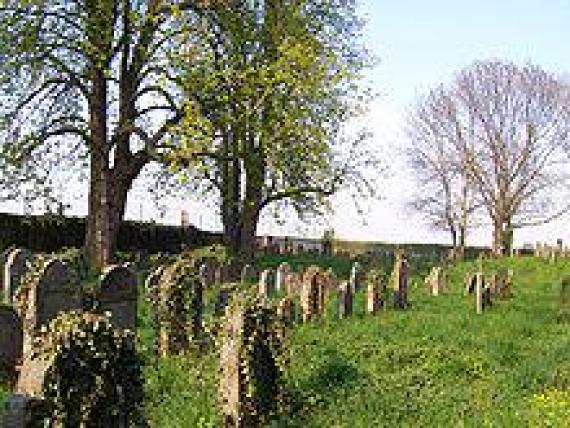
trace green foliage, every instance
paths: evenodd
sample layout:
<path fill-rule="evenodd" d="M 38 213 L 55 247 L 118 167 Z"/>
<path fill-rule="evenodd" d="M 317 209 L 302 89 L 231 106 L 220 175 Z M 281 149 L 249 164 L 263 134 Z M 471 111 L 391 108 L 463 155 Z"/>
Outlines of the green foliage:
<path fill-rule="evenodd" d="M 138 424 L 143 423 L 141 408 L 143 397 L 143 386 L 141 362 L 137 354 L 132 333 L 119 331 L 113 328 L 107 318 L 89 313 L 79 314 L 73 312 L 57 316 L 36 340 L 37 354 L 48 358 L 51 362 L 44 381 L 43 390 L 48 417 L 64 426 L 80 426 L 93 427 Z"/>

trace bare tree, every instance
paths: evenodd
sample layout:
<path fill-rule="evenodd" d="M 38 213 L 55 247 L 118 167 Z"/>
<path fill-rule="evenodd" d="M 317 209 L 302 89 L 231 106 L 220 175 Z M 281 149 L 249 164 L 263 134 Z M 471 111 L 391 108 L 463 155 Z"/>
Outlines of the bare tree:
<path fill-rule="evenodd" d="M 417 191 L 410 206 L 425 216 L 434 229 L 448 231 L 451 236 L 451 242 L 458 255 L 463 254 L 466 245 L 467 229 L 473 222 L 472 215 L 479 206 L 470 182 L 469 172 L 464 158 L 453 140 L 456 136 L 454 126 L 448 119 L 448 111 L 449 95 L 443 87 L 439 87 L 420 100 L 414 110 L 409 116 L 408 133 L 412 146 L 408 152 L 408 161 L 415 174 L 418 185 Z"/>
<path fill-rule="evenodd" d="M 457 169 L 464 165 L 465 173 L 489 217 L 493 230 L 493 249 L 496 254 L 503 254 L 512 248 L 513 233 L 516 228 L 549 222 L 570 211 L 570 206 L 562 196 L 570 183 L 567 148 L 570 119 L 568 99 L 569 87 L 558 78 L 534 65 L 518 66 L 512 63 L 497 61 L 480 61 L 460 72 L 451 86 L 438 94 L 438 122 L 440 126 L 434 137 L 438 137 L 454 148 L 449 152 L 451 161 Z"/>

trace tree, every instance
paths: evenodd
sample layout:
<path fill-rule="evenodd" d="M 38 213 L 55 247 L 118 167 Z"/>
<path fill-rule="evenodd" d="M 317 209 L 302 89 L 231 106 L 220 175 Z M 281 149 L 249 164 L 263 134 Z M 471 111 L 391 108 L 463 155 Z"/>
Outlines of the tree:
<path fill-rule="evenodd" d="M 452 162 L 457 169 L 464 165 L 471 184 L 490 219 L 493 230 L 493 251 L 498 254 L 504 254 L 512 248 L 513 233 L 516 228 L 548 222 L 570 211 L 570 206 L 562 196 L 570 183 L 570 173 L 567 167 L 568 155 L 563 149 L 568 144 L 570 117 L 568 106 L 568 86 L 555 76 L 534 65 L 519 66 L 509 62 L 493 61 L 480 61 L 461 71 L 450 87 L 440 92 L 439 97 L 441 104 L 438 120 L 443 124 L 434 134 L 434 138 L 439 138 L 452 148 Z"/>
<path fill-rule="evenodd" d="M 184 86 L 181 79 L 182 71 L 170 59 L 178 52 L 183 34 L 198 24 L 202 8 L 199 1 L 187 2 L 164 0 L 6 0 L 0 8 L 0 123 L 3 130 L 1 166 L 5 177 L 23 178 L 20 168 L 27 167 L 28 179 L 36 179 L 36 183 L 47 184 L 48 170 L 59 165 L 61 153 L 77 162 L 86 159 L 89 170 L 88 222 L 85 245 L 91 265 L 100 267 L 113 262 L 118 229 L 124 213 L 129 188 L 143 168 L 155 158 L 158 145 L 183 118 L 185 107 Z"/>
<path fill-rule="evenodd" d="M 449 231 L 455 254 L 462 255 L 465 249 L 468 227 L 474 224 L 474 214 L 480 205 L 473 190 L 466 161 L 453 143 L 455 131 L 447 119 L 447 104 L 450 100 L 444 88 L 440 86 L 418 102 L 410 116 L 407 129 L 409 138 L 412 144 L 407 153 L 408 161 L 418 183 L 418 189 L 410 206 L 427 218 L 434 229 Z"/>
<path fill-rule="evenodd" d="M 205 195 L 214 191 L 219 199 L 225 241 L 233 253 L 249 260 L 253 255 L 256 227 L 262 211 L 270 206 L 293 207 L 300 216 L 322 211 L 328 200 L 342 185 L 350 184 L 363 192 L 373 192 L 364 174 L 365 166 L 374 164 L 374 157 L 364 149 L 365 133 L 348 134 L 343 126 L 362 111 L 365 93 L 358 83 L 361 72 L 369 63 L 368 54 L 359 44 L 358 35 L 361 27 L 354 1 L 330 2 L 307 0 L 294 2 L 273 0 L 264 2 L 235 1 L 221 9 L 211 10 L 203 16 L 209 35 L 199 50 L 193 50 L 186 61 L 194 64 L 186 79 L 191 100 L 180 128 L 182 135 L 168 142 L 174 152 L 165 158 L 173 170 L 195 180 Z"/>

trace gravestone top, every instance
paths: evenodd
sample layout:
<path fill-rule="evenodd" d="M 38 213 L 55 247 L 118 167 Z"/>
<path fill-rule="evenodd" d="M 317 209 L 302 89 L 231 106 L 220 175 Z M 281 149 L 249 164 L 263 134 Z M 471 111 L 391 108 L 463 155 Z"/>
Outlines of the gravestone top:
<path fill-rule="evenodd" d="M 137 278 L 135 273 L 130 269 L 124 266 L 118 265 L 107 267 L 101 276 L 101 282 L 98 297 L 99 301 L 104 302 L 117 302 L 137 299 Z"/>

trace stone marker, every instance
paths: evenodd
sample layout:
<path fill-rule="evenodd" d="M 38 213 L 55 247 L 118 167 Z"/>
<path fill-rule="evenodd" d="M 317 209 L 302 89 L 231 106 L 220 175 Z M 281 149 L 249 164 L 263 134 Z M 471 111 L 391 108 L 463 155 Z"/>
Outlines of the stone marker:
<path fill-rule="evenodd" d="M 379 296 L 379 292 L 378 287 L 376 283 L 372 281 L 369 281 L 367 287 L 367 313 L 373 315 L 379 311 L 381 307 L 381 302 Z"/>
<path fill-rule="evenodd" d="M 288 274 L 291 270 L 289 264 L 285 262 L 282 262 L 278 267 L 276 271 L 275 278 L 275 289 L 278 293 L 279 292 L 284 288 L 285 288 L 285 279 Z"/>
<path fill-rule="evenodd" d="M 360 289 L 362 285 L 363 280 L 362 275 L 362 273 L 359 262 L 355 261 L 352 265 L 349 280 L 349 284 L 351 289 L 353 293 Z"/>
<path fill-rule="evenodd" d="M 247 264 L 243 266 L 241 273 L 241 282 L 247 282 L 253 280 L 257 277 L 256 269 L 251 265 Z"/>
<path fill-rule="evenodd" d="M 399 251 L 396 255 L 393 274 L 394 286 L 394 307 L 398 309 L 406 309 L 409 305 L 407 296 L 408 288 L 408 263 L 404 254 Z"/>
<path fill-rule="evenodd" d="M 14 308 L 0 304 L 0 375 L 3 375 L 12 380 L 16 380 L 17 371 L 17 367 L 20 363 L 22 357 L 23 345 L 23 337 L 22 324 L 20 319 Z"/>
<path fill-rule="evenodd" d="M 23 276 L 29 269 L 33 260 L 33 254 L 27 250 L 23 249 L 14 249 L 7 254 L 3 273 L 3 288 L 2 293 L 4 297 L 4 303 L 11 305 L 13 305 L 15 297 L 20 285 Z"/>
<path fill-rule="evenodd" d="M 445 291 L 446 287 L 446 281 L 444 272 L 442 267 L 433 267 L 430 273 L 426 279 L 426 282 L 429 288 L 432 295 L 437 296 Z"/>
<path fill-rule="evenodd" d="M 274 284 L 273 276 L 273 272 L 269 269 L 264 269 L 261 273 L 259 280 L 258 287 L 258 295 L 262 297 L 269 297 L 273 293 L 273 289 L 272 285 Z"/>
<path fill-rule="evenodd" d="M 483 276 L 481 272 L 476 273 L 476 310 L 477 314 L 481 314 L 483 310 Z"/>
<path fill-rule="evenodd" d="M 282 321 L 285 326 L 289 327 L 293 325 L 295 321 L 296 316 L 295 311 L 295 306 L 293 301 L 290 297 L 286 296 L 281 299 L 278 304 L 277 313 L 279 317 Z"/>
<path fill-rule="evenodd" d="M 60 313 L 71 311 L 81 311 L 82 307 L 80 287 L 77 278 L 70 268 L 57 259 L 51 259 L 44 264 L 38 266 L 37 278 L 23 289 L 20 297 L 23 305 L 20 309 L 23 319 L 22 318 L 24 336 L 23 343 L 24 358 L 32 349 L 33 336 L 42 325 L 46 325 Z"/>
<path fill-rule="evenodd" d="M 352 308 L 353 298 L 352 289 L 351 285 L 347 282 L 342 282 L 338 290 L 338 314 L 341 319 L 352 316 Z"/>
<path fill-rule="evenodd" d="M 307 322 L 320 317 L 320 312 L 319 275 L 318 267 L 317 270 L 312 269 L 308 269 L 303 276 L 303 279 L 301 295 L 301 302 L 303 322 Z"/>
<path fill-rule="evenodd" d="M 292 297 L 298 295 L 301 289 L 302 285 L 302 280 L 301 275 L 295 272 L 289 272 L 285 278 L 285 288 L 287 296 Z"/>
<path fill-rule="evenodd" d="M 98 311 L 102 313 L 110 312 L 111 316 L 111 322 L 117 327 L 134 331 L 136 326 L 137 306 L 137 301 L 138 295 L 136 274 L 131 270 L 123 266 L 116 265 L 106 268 L 101 277 L 100 287 L 96 296 L 99 303 Z"/>

